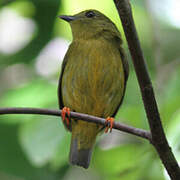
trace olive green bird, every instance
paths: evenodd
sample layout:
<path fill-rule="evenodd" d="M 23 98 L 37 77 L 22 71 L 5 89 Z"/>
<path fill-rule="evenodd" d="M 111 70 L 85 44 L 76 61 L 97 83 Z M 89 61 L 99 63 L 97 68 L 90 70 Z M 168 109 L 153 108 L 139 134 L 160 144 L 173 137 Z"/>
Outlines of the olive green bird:
<path fill-rule="evenodd" d="M 93 145 L 95 144 L 96 136 L 103 128 L 104 126 L 93 123 L 83 121 L 79 119 L 68 118 L 65 120 L 65 115 L 69 115 L 69 110 L 105 118 L 110 122 L 112 130 L 113 119 L 108 117 L 114 117 L 118 110 L 122 102 L 124 96 L 127 78 L 128 78 L 128 64 L 125 58 L 123 50 L 121 46 L 122 42 L 121 35 L 113 22 L 107 17 L 98 11 L 96 10 L 87 10 L 72 16 L 58 16 L 62 19 L 66 21 L 70 24 L 72 30 L 73 40 L 71 43 L 63 61 L 58 90 L 59 105 L 60 109 L 63 109 L 63 121 L 66 128 L 72 132 L 70 154 L 69 158 L 71 164 L 81 166 L 85 168 L 88 168 L 90 162 Z"/>

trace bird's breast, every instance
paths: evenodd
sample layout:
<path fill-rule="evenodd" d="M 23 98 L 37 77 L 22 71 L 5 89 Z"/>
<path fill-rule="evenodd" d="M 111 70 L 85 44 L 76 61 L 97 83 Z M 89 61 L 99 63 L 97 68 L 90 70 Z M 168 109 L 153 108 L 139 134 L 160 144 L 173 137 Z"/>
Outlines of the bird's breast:
<path fill-rule="evenodd" d="M 105 40 L 89 40 L 83 41 L 76 41 L 71 44 L 69 50 L 68 49 L 67 63 L 64 70 L 62 81 L 62 94 L 64 105 L 69 107 L 73 110 L 79 112 L 90 114 L 97 116 L 104 117 L 111 116 L 114 112 L 120 102 L 124 92 L 124 72 L 122 62 L 118 48 L 115 44 L 112 43 Z"/>

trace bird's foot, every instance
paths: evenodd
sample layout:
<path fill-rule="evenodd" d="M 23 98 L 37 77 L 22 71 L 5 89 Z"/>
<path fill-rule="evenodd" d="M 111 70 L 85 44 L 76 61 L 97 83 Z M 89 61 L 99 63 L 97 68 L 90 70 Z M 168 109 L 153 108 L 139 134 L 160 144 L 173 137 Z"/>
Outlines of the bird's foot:
<path fill-rule="evenodd" d="M 70 123 L 70 108 L 66 107 L 65 106 L 62 110 L 62 114 L 61 114 L 63 122 L 65 122 L 68 126 Z"/>
<path fill-rule="evenodd" d="M 113 125 L 114 121 L 114 118 L 110 117 L 107 117 L 106 120 L 106 126 L 105 133 L 107 133 L 110 128 L 110 132 L 112 132 Z"/>

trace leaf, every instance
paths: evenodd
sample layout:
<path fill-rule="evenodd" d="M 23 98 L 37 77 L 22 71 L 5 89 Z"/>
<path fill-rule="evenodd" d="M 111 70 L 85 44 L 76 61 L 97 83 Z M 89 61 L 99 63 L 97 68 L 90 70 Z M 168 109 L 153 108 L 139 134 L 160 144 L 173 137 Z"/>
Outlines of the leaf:
<path fill-rule="evenodd" d="M 70 137 L 71 139 L 71 134 L 67 132 L 66 132 L 63 138 L 63 139 L 58 145 L 56 149 L 56 151 L 53 155 L 52 159 L 50 161 L 51 168 L 54 170 L 58 170 L 61 166 L 65 166 L 63 165 L 69 166 L 69 161 L 68 163 L 69 158 L 70 144 L 71 140 Z"/>
<path fill-rule="evenodd" d="M 0 165 L 0 174 L 4 174 L 12 180 L 16 179 L 23 179 L 30 180 L 37 179 L 41 180 L 42 177 L 44 179 L 42 180 L 47 180 L 46 177 L 53 176 L 53 174 L 42 168 L 38 168 L 38 169 L 32 166 L 29 162 L 20 146 L 18 136 L 18 130 L 19 126 L 14 124 L 8 124 L 0 122 L 0 160 L 1 158 Z"/>
<path fill-rule="evenodd" d="M 2 107 L 40 107 L 38 108 L 54 106 L 55 102 L 57 105 L 55 106 L 58 106 L 57 99 L 57 90 L 56 86 L 53 85 L 43 81 L 37 80 L 35 80 L 21 87 L 7 91 L 1 98 L 0 105 Z M 11 123 L 16 123 L 20 121 L 26 121 L 33 118 L 35 116 L 33 115 L 9 115 L 7 116 L 3 116 L 3 119 L 10 122 Z M 40 115 L 35 115 L 38 116 Z"/>
<path fill-rule="evenodd" d="M 19 136 L 21 145 L 28 158 L 33 165 L 39 167 L 41 167 L 49 162 L 54 156 L 54 155 L 59 147 L 60 144 L 64 142 L 65 131 L 60 119 L 61 118 L 49 117 L 48 116 L 41 119 L 34 119 L 28 122 L 21 125 Z"/>
<path fill-rule="evenodd" d="M 117 148 L 112 148 L 114 149 L 104 151 L 100 149 L 97 149 L 94 155 L 93 162 L 93 166 L 95 166 L 107 179 L 113 176 L 116 179 L 121 176 L 123 175 L 125 177 L 128 175 L 129 178 L 129 175 L 127 174 L 133 173 L 134 178 L 135 180 L 135 175 L 137 172 L 137 167 L 136 162 L 137 164 L 137 160 L 140 156 L 140 154 L 138 151 L 138 146 L 134 145 L 128 145 L 123 145 Z"/>
<path fill-rule="evenodd" d="M 180 110 L 176 112 L 171 120 L 171 124 L 170 122 L 167 130 L 167 136 L 170 143 L 170 147 L 171 146 L 176 158 L 177 158 L 177 161 L 180 161 L 180 140 L 179 142 L 180 136 Z"/>
<path fill-rule="evenodd" d="M 92 167 L 96 168 L 97 170 L 105 180 L 136 180 L 143 179 L 152 180 L 150 179 L 157 180 L 163 180 L 162 166 L 160 166 L 160 164 L 159 159 L 157 162 L 157 156 L 154 156 L 154 152 L 152 147 L 147 143 L 143 143 L 145 144 L 127 144 L 108 150 L 103 150 L 99 148 L 97 148 L 94 154 L 94 155 L 93 159 L 91 168 Z"/>

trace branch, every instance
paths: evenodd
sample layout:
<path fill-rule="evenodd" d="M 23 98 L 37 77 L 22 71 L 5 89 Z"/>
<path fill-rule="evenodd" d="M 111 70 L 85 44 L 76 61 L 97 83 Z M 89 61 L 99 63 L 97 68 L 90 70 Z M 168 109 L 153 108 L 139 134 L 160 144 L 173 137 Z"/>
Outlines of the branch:
<path fill-rule="evenodd" d="M 145 61 L 138 37 L 133 19 L 130 5 L 129 0 L 114 0 L 114 2 L 118 11 L 119 15 L 121 19 L 125 34 L 128 44 L 131 55 L 140 87 L 143 101 L 151 132 L 152 136 L 152 142 L 159 155 L 159 156 L 167 171 L 172 180 L 179 180 L 180 178 L 180 169 L 176 160 L 172 152 L 165 135 L 162 125 L 157 105 L 153 89 L 152 84 L 150 79 L 146 68 Z"/>
<path fill-rule="evenodd" d="M 61 116 L 61 110 L 59 110 L 44 109 L 38 108 L 0 108 L 0 115 L 11 114 L 37 114 L 44 115 Z M 144 138 L 150 141 L 151 143 L 151 133 L 145 130 L 129 126 L 122 123 L 116 122 L 114 122 L 113 127 L 115 129 L 131 134 Z M 102 125 L 107 126 L 106 122 L 105 124 L 105 119 L 97 117 L 90 115 L 75 112 L 71 112 L 70 115 L 71 117 L 76 118 L 89 122 L 97 123 Z"/>

